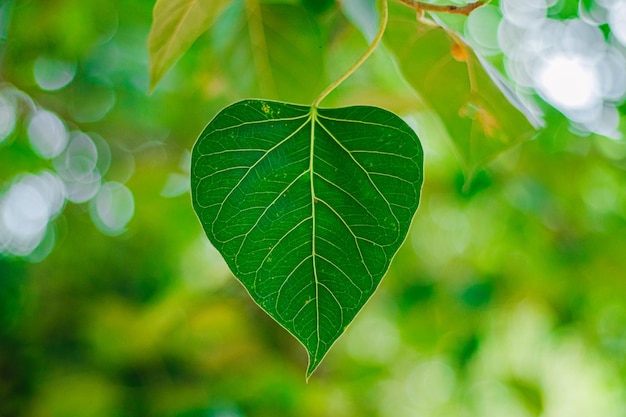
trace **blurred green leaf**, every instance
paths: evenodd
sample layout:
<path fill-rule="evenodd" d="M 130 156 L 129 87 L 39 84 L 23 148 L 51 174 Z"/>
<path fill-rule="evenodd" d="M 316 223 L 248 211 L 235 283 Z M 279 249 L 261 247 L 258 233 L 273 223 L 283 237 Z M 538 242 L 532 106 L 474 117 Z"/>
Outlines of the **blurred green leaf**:
<path fill-rule="evenodd" d="M 580 0 L 566 0 L 555 3 L 548 8 L 547 12 L 548 16 L 561 20 L 572 19 L 578 16 L 579 7 L 583 7 Z"/>
<path fill-rule="evenodd" d="M 485 68 L 488 64 L 480 59 L 473 51 L 458 38 L 449 34 L 446 30 L 416 22 L 414 12 L 393 8 L 385 38 L 386 44 L 395 55 L 403 75 L 410 84 L 438 114 L 447 130 L 469 179 L 475 174 L 476 170 L 503 151 L 533 136 L 536 131 L 523 113 L 510 102 L 515 100 L 512 94 L 505 95 L 506 87 L 503 82 L 496 84 Z"/>
<path fill-rule="evenodd" d="M 316 13 L 322 13 L 328 10 L 335 5 L 335 0 L 301 0 L 301 2 L 307 9 L 312 11 Z"/>
<path fill-rule="evenodd" d="M 320 109 L 277 102 L 246 100 L 224 109 L 204 130 L 194 148 L 192 156 L 192 194 L 194 207 L 209 239 L 224 257 L 230 268 L 261 307 L 305 346 L 309 355 L 308 377 L 317 367 L 332 345 L 375 291 L 397 250 L 403 242 L 419 201 L 422 181 L 423 157 L 420 141 L 408 125 L 392 113 L 378 108 L 365 106 L 329 109 Z"/>
<path fill-rule="evenodd" d="M 506 381 L 507 385 L 514 389 L 515 392 L 519 394 L 524 403 L 532 415 L 541 415 L 544 409 L 544 399 L 542 393 L 541 388 L 533 383 L 520 378 L 512 377 Z"/>
<path fill-rule="evenodd" d="M 148 40 L 148 46 L 150 57 L 150 88 L 153 89 L 169 69 L 188 49 L 197 38 L 208 29 L 224 9 L 232 0 L 213 0 L 209 1 L 197 0 L 157 0 L 153 12 L 153 21 Z"/>
<path fill-rule="evenodd" d="M 300 5 L 280 4 L 265 4 L 255 0 L 244 1 L 236 0 L 227 10 L 212 29 L 212 41 L 221 64 L 237 93 L 237 97 L 261 96 L 271 99 L 299 102 L 311 102 L 319 93 L 325 84 L 324 55 L 323 42 L 321 30 L 315 18 Z"/>
<path fill-rule="evenodd" d="M 360 32 L 364 35 L 368 42 L 372 42 L 374 39 L 378 30 L 379 18 L 376 8 L 376 0 L 345 0 L 341 2 L 341 8 L 344 14 L 353 25 L 358 28 Z"/>

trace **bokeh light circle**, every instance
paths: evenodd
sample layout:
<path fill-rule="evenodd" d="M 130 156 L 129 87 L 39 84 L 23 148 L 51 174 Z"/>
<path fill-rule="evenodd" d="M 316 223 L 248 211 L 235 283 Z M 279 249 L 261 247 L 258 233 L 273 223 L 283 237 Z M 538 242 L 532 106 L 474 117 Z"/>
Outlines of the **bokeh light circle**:
<path fill-rule="evenodd" d="M 546 98 L 558 108 L 565 109 L 587 109 L 597 105 L 599 98 L 599 89 L 598 76 L 595 66 L 590 65 L 581 57 L 559 54 L 552 56 L 546 57 L 540 65 L 537 71 L 537 87 L 540 92 L 545 94 Z"/>
<path fill-rule="evenodd" d="M 92 201 L 90 207 L 90 212 L 92 220 L 100 231 L 108 235 L 118 235 L 126 231 L 126 227 L 134 215 L 134 211 L 135 207 L 133 193 L 124 185 L 117 182 L 107 182 L 101 188 L 97 195 Z"/>
<path fill-rule="evenodd" d="M 65 148 L 69 139 L 69 135 L 63 121 L 55 114 L 47 110 L 39 109 L 31 117 L 28 126 L 28 135 L 31 146 L 36 153 L 41 157 L 45 159 L 50 159 L 59 155 Z"/>

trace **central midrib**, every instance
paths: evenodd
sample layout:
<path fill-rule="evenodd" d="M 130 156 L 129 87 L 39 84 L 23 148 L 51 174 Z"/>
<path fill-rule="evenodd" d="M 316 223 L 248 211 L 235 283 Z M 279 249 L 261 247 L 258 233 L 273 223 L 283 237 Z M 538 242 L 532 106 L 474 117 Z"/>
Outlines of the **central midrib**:
<path fill-rule="evenodd" d="M 311 111 L 310 155 L 309 170 L 310 180 L 311 202 L 312 232 L 312 263 L 315 292 L 316 326 L 316 348 L 314 358 L 310 359 L 313 363 L 317 363 L 320 346 L 320 319 L 319 296 L 319 283 L 317 275 L 316 262 L 316 221 L 315 208 L 316 200 L 314 182 L 314 158 L 315 136 L 315 125 L 317 121 L 317 108 L 312 106 Z"/>

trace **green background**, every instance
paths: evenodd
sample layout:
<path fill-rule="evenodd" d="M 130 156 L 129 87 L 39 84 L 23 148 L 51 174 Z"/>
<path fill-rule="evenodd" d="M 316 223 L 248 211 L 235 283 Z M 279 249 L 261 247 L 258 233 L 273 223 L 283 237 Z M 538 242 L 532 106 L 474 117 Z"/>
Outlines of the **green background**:
<path fill-rule="evenodd" d="M 35 107 L 56 113 L 70 131 L 88 133 L 97 144 L 101 181 L 122 184 L 133 193 L 133 218 L 119 230 L 109 230 L 99 225 L 93 199 L 80 203 L 66 202 L 48 227 L 45 241 L 33 252 L 21 257 L 4 250 L 0 256 L 0 416 L 390 416 L 626 416 L 626 244 L 625 141 L 571 133 L 569 120 L 542 102 L 548 125 L 531 140 L 511 149 L 478 170 L 472 183 L 468 185 L 452 141 L 440 133 L 447 120 L 435 119 L 426 103 L 434 98 L 417 96 L 402 78 L 388 51 L 380 49 L 360 70 L 325 101 L 325 105 L 373 104 L 403 115 L 416 127 L 425 147 L 425 181 L 422 201 L 409 235 L 379 289 L 306 385 L 306 354 L 299 344 L 252 302 L 203 235 L 186 189 L 190 148 L 203 127 L 223 107 L 244 97 L 312 101 L 321 86 L 340 75 L 367 47 L 363 36 L 333 7 L 326 11 L 316 5 L 306 12 L 298 1 L 264 1 L 279 16 L 307 13 L 316 36 L 299 37 L 287 19 L 278 19 L 286 35 L 276 42 L 274 79 L 250 63 L 259 52 L 248 42 L 234 42 L 243 35 L 235 14 L 226 15 L 190 49 L 149 96 L 148 40 L 153 2 L 149 1 L 20 0 L 0 3 L 0 76 L 2 97 L 14 97 L 16 126 L 0 143 L 0 195 L 4 196 L 26 173 L 57 172 L 59 161 L 40 158 L 30 145 L 28 127 Z M 53 60 L 76 70 L 71 82 L 56 91 L 43 88 L 34 68 Z M 320 61 L 314 69 L 287 51 L 314 44 Z M 577 2 L 568 1 L 552 17 L 562 20 L 576 15 Z"/>

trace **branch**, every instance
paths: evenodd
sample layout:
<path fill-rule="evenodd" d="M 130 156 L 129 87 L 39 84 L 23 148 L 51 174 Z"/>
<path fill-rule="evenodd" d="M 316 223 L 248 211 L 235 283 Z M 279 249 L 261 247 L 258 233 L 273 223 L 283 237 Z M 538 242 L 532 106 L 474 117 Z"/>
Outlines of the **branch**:
<path fill-rule="evenodd" d="M 483 0 L 479 0 L 468 4 L 463 6 L 447 5 L 437 5 L 426 3 L 421 1 L 413 0 L 399 0 L 399 1 L 421 13 L 425 12 L 437 12 L 453 14 L 459 14 L 467 16 L 474 10 L 481 6 L 485 4 Z"/>

